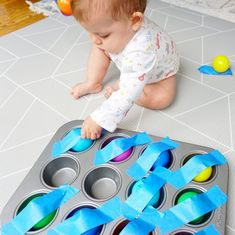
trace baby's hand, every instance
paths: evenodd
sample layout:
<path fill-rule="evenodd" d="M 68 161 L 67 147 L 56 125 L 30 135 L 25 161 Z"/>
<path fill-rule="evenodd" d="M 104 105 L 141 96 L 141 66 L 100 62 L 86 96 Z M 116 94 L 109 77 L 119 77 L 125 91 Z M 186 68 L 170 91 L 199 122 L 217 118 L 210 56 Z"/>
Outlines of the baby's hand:
<path fill-rule="evenodd" d="M 101 135 L 102 129 L 103 128 L 96 123 L 96 122 L 91 119 L 91 117 L 89 117 L 83 122 L 82 127 L 81 134 L 82 138 L 96 139 L 98 139 Z"/>

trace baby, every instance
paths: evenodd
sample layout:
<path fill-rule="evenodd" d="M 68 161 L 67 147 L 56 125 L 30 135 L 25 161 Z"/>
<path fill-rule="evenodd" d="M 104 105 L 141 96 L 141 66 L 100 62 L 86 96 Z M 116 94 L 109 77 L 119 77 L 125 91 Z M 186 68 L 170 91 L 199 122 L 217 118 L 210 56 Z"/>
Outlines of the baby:
<path fill-rule="evenodd" d="M 104 93 L 106 99 L 101 106 L 96 109 L 91 114 L 83 123 L 81 132 L 82 138 L 96 139 L 100 137 L 102 128 L 112 132 L 116 129 L 118 124 L 122 121 L 134 103 L 147 108 L 156 110 L 165 108 L 171 104 L 175 97 L 176 83 L 175 75 L 179 66 L 179 56 L 177 53 L 174 41 L 156 24 L 143 15 L 148 0 L 71 0 L 73 15 L 86 30 L 89 34 L 92 41 L 92 47 L 89 58 L 87 72 L 87 78 L 85 82 L 77 84 L 72 90 L 73 97 L 77 99 L 84 95 L 101 91 L 103 80 L 112 59 L 120 71 L 120 78 L 112 87 L 107 87 Z"/>

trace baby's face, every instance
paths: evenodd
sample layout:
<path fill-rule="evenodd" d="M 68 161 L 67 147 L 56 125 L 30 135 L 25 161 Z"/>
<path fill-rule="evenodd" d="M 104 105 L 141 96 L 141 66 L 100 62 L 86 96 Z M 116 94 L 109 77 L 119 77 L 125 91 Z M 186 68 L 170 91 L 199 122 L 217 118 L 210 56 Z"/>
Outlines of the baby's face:
<path fill-rule="evenodd" d="M 89 20 L 90 21 L 85 22 L 81 22 L 81 24 L 88 32 L 90 36 L 93 43 L 97 45 L 97 47 L 108 52 L 113 53 L 118 53 L 122 51 L 125 47 L 126 45 L 133 36 L 135 32 L 132 29 L 131 20 L 125 19 L 119 21 L 115 21 L 109 16 L 102 16 L 104 15 L 98 13 Z"/>

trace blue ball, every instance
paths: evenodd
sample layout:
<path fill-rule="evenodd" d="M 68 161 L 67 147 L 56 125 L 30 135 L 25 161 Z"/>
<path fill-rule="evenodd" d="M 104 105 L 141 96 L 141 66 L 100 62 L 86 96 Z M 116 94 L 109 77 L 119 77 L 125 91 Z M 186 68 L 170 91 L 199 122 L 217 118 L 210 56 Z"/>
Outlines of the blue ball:
<path fill-rule="evenodd" d="M 80 152 L 88 149 L 93 144 L 93 140 L 89 139 L 84 139 L 80 137 L 80 138 L 77 143 L 77 144 L 72 147 L 71 150 L 75 152 Z M 81 135 L 81 128 L 77 128 L 76 131 L 78 135 Z"/>
<path fill-rule="evenodd" d="M 160 198 L 160 191 L 157 191 L 157 192 L 154 196 L 150 201 L 148 204 L 148 206 L 153 206 L 157 204 Z M 143 183 L 143 178 L 142 180 L 138 180 L 133 186 L 132 189 L 132 193 L 139 190 L 142 186 L 143 188 L 144 181 Z"/>
<path fill-rule="evenodd" d="M 152 168 L 153 171 L 157 166 L 167 167 L 169 164 L 171 160 L 170 152 L 168 151 L 164 151 L 164 153 L 163 151 L 155 162 Z"/>

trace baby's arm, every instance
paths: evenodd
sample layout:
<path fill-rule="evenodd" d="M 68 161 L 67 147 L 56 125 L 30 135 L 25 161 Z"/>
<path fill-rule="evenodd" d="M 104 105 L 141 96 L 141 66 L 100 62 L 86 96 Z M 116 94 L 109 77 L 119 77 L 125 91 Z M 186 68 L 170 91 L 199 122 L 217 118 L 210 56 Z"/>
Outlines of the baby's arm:
<path fill-rule="evenodd" d="M 71 93 L 75 99 L 77 99 L 87 94 L 99 92 L 102 88 L 102 83 L 105 75 L 108 69 L 110 63 L 110 59 L 105 53 L 105 52 L 100 49 L 95 45 L 93 43 L 92 49 L 91 49 L 88 61 L 87 73 L 87 77 L 86 81 L 78 84 L 73 87 Z"/>

